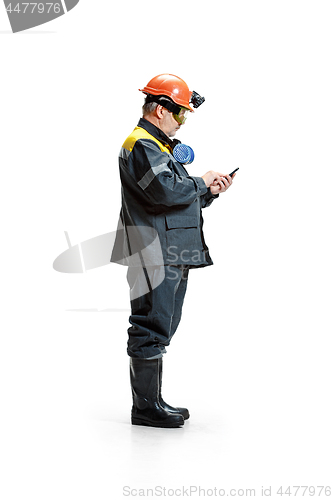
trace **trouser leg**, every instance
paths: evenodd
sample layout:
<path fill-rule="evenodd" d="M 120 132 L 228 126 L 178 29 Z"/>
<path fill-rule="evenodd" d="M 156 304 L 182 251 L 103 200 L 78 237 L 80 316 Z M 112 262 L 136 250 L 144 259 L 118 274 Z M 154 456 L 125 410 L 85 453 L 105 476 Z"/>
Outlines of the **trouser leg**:
<path fill-rule="evenodd" d="M 182 266 L 182 274 L 180 283 L 176 292 L 175 298 L 174 313 L 172 318 L 171 329 L 171 338 L 175 333 L 179 325 L 182 314 L 182 309 L 185 295 L 187 288 L 188 279 L 189 271 L 189 266 Z"/>
<path fill-rule="evenodd" d="M 157 266 L 159 267 L 145 269 L 139 268 L 129 268 L 127 277 L 131 292 L 131 308 L 132 312 L 129 320 L 132 326 L 128 330 L 129 338 L 127 351 L 130 357 L 145 358 L 150 358 L 154 356 L 162 356 L 165 351 L 165 346 L 169 345 L 170 341 L 178 326 L 181 316 L 182 306 L 186 290 L 188 271 L 176 266 Z M 147 275 L 149 278 L 150 284 L 148 293 L 138 296 L 141 290 L 145 293 L 147 286 Z M 161 273 L 166 273 L 163 280 L 160 284 Z"/>

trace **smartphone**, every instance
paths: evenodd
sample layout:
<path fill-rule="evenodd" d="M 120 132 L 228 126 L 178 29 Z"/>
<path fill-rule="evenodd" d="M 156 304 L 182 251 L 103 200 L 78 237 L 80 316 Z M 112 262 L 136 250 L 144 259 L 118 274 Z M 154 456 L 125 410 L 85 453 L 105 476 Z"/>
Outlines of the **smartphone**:
<path fill-rule="evenodd" d="M 237 168 L 229 174 L 231 176 L 238 170 L 240 169 L 238 168 Z"/>

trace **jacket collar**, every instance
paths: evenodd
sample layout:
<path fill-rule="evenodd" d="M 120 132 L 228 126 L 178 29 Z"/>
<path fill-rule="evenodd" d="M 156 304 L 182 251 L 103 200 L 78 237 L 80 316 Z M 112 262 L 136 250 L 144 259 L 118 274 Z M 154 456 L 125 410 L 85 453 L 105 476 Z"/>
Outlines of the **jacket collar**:
<path fill-rule="evenodd" d="M 146 130 L 146 131 L 165 145 L 170 146 L 172 150 L 175 145 L 175 143 L 179 143 L 181 141 L 176 140 L 172 140 L 161 130 L 153 124 L 144 118 L 140 118 L 140 119 L 137 126 L 142 128 Z"/>

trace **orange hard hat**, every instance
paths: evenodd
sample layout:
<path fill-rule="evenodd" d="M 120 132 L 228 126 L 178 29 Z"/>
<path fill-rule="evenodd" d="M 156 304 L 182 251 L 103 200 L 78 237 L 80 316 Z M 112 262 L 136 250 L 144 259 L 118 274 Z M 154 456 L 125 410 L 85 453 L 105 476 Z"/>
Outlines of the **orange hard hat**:
<path fill-rule="evenodd" d="M 155 95 L 165 95 L 172 99 L 172 101 L 182 107 L 190 110 L 191 112 L 194 111 L 190 103 L 191 98 L 192 94 L 184 80 L 174 75 L 165 73 L 167 74 L 161 74 L 151 79 L 148 83 L 144 88 L 139 90 L 146 94 Z"/>

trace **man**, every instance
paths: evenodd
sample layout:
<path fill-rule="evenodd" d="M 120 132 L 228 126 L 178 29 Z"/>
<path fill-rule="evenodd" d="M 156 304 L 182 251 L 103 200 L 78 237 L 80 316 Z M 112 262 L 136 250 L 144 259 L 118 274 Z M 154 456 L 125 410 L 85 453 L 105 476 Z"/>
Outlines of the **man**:
<path fill-rule="evenodd" d="M 187 114 L 205 100 L 195 92 L 190 92 L 186 83 L 176 75 L 162 74 L 153 78 L 142 91 L 146 95 L 143 114 L 137 126 L 124 143 L 120 155 L 119 162 L 122 187 L 122 205 L 119 224 L 111 261 L 129 265 L 127 277 L 131 293 L 131 310 L 128 346 L 127 352 L 130 357 L 130 375 L 133 399 L 132 424 L 159 427 L 180 427 L 189 416 L 187 408 L 173 407 L 164 402 L 161 395 L 162 369 L 162 358 L 179 324 L 186 287 L 189 269 L 211 265 L 212 261 L 203 235 L 201 209 L 210 205 L 214 199 L 227 190 L 233 182 L 231 176 L 210 170 L 201 177 L 190 176 L 183 165 L 174 158 L 173 151 L 180 141 L 171 139 L 184 124 Z"/>

